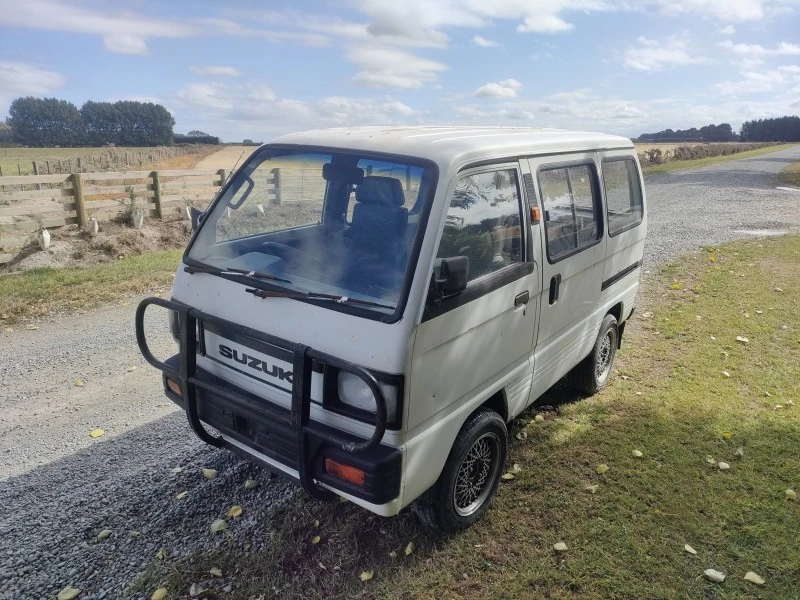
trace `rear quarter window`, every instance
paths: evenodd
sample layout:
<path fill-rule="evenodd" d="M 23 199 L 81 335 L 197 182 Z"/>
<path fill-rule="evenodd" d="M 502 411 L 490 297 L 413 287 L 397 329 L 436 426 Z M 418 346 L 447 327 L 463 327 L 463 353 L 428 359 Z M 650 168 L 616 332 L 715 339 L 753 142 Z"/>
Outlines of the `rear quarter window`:
<path fill-rule="evenodd" d="M 612 159 L 603 161 L 602 168 L 606 200 L 609 236 L 613 236 L 635 227 L 643 221 L 643 208 L 641 184 L 635 162 L 631 159 Z"/>

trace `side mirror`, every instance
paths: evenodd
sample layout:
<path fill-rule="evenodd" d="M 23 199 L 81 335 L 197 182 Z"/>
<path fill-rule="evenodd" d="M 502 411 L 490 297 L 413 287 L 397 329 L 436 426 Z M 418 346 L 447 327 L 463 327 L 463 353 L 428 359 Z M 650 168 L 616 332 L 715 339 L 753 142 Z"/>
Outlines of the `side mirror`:
<path fill-rule="evenodd" d="M 187 207 L 187 212 L 188 216 L 191 221 L 192 231 L 196 231 L 199 227 L 203 220 L 205 213 L 193 206 L 189 206 L 191 207 Z"/>
<path fill-rule="evenodd" d="M 467 286 L 469 267 L 469 259 L 465 256 L 456 256 L 436 260 L 432 281 L 432 290 L 434 293 L 434 300 L 439 301 L 444 297 L 456 294 L 462 292 Z"/>

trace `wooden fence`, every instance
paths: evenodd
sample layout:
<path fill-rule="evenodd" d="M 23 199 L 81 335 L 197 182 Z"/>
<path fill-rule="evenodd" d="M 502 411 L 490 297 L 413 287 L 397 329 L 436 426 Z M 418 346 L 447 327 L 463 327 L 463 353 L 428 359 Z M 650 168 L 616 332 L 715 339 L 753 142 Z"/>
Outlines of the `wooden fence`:
<path fill-rule="evenodd" d="M 52 228 L 75 224 L 83 229 L 93 216 L 99 221 L 113 218 L 129 210 L 130 196 L 134 195 L 137 208 L 146 210 L 149 217 L 162 218 L 170 208 L 182 210 L 189 204 L 207 205 L 226 178 L 226 170 L 166 170 L 152 171 L 103 172 L 0 177 L 0 265 L 12 260 L 16 251 L 30 241 L 31 235 L 43 227 Z"/>

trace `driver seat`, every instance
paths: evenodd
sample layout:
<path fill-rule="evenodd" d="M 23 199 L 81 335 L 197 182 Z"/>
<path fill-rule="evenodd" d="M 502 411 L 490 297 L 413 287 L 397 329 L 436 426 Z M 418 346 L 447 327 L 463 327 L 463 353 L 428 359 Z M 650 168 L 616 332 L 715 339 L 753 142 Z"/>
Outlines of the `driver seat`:
<path fill-rule="evenodd" d="M 368 282 L 381 287 L 392 287 L 400 269 L 399 259 L 406 254 L 406 233 L 408 222 L 408 210 L 403 206 L 405 198 L 401 181 L 395 178 L 379 176 L 368 176 L 356 187 L 355 194 L 356 203 L 353 210 L 352 222 L 347 233 L 351 250 L 344 278 L 350 285 L 351 289 L 357 289 L 352 285 L 357 283 L 359 288 L 363 288 L 363 284 Z"/>

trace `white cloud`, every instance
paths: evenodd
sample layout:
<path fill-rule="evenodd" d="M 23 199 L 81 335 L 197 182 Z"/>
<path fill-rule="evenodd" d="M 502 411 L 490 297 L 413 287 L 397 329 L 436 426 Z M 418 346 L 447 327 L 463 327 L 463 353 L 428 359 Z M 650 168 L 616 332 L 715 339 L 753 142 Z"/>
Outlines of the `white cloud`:
<path fill-rule="evenodd" d="M 640 36 L 637 40 L 638 45 L 626 49 L 624 53 L 624 65 L 631 69 L 643 71 L 662 71 L 676 67 L 697 64 L 705 64 L 711 62 L 706 57 L 693 55 L 692 50 L 685 40 L 675 37 L 662 41 L 651 40 Z"/>
<path fill-rule="evenodd" d="M 5 114 L 12 100 L 17 97 L 30 95 L 39 96 L 49 94 L 65 84 L 65 78 L 59 73 L 42 69 L 26 63 L 0 60 L 0 115 Z"/>
<path fill-rule="evenodd" d="M 203 66 L 191 66 L 190 71 L 196 74 L 208 76 L 240 77 L 245 74 L 243 71 L 233 66 L 221 66 L 205 65 Z"/>
<path fill-rule="evenodd" d="M 354 82 L 365 87 L 403 89 L 419 89 L 426 83 L 432 83 L 436 81 L 438 73 L 446 70 L 447 66 L 439 62 L 423 58 L 402 50 L 385 47 L 356 46 L 349 49 L 346 55 L 347 59 L 361 69 L 353 78 Z"/>
<path fill-rule="evenodd" d="M 0 0 L 0 26 L 4 26 L 53 31 L 59 31 L 102 36 L 107 51 L 126 54 L 148 55 L 147 40 L 151 38 L 179 38 L 204 35 L 228 35 L 260 38 L 269 42 L 294 42 L 314 46 L 327 45 L 330 40 L 328 36 L 317 33 L 286 31 L 273 31 L 248 28 L 227 19 L 207 18 L 188 18 L 183 20 L 151 17 L 124 10 L 100 8 L 89 8 L 61 0 L 26 0 L 22 3 L 11 0 Z"/>
<path fill-rule="evenodd" d="M 25 63 L 9 61 L 0 61 L 0 88 L 3 94 L 14 95 L 41 95 L 46 94 L 64 85 L 65 81 L 64 77 L 58 73 L 41 69 Z"/>
<path fill-rule="evenodd" d="M 115 53 L 134 55 L 148 55 L 149 51 L 146 42 L 143 38 L 134 35 L 122 34 L 114 34 L 103 37 L 105 50 Z"/>
<path fill-rule="evenodd" d="M 513 98 L 517 97 L 517 92 L 522 89 L 523 85 L 518 81 L 514 79 L 508 79 L 498 82 L 491 82 L 484 85 L 475 90 L 473 95 L 479 97 L 508 98 Z"/>
<path fill-rule="evenodd" d="M 736 30 L 734 26 L 733 25 L 729 25 L 719 29 L 718 32 L 719 34 L 727 36 L 731 36 L 735 34 Z"/>
<path fill-rule="evenodd" d="M 423 114 L 393 96 L 358 98 L 339 96 L 327 96 L 311 102 L 279 97 L 272 89 L 265 85 L 206 83 L 186 85 L 177 92 L 175 99 L 178 110 L 176 116 L 179 128 L 198 128 L 210 131 L 219 131 L 221 124 L 225 124 L 226 135 L 233 135 L 232 140 L 246 137 L 265 139 L 277 134 L 316 127 L 347 126 L 406 123 L 420 118 Z"/>
<path fill-rule="evenodd" d="M 800 56 L 800 45 L 786 42 L 780 42 L 775 48 L 769 48 L 756 44 L 744 44 L 742 43 L 736 44 L 729 40 L 718 43 L 719 47 L 730 51 L 739 56 L 752 59 L 761 59 L 771 56 Z"/>
<path fill-rule="evenodd" d="M 716 85 L 716 89 L 722 94 L 736 96 L 743 95 L 762 94 L 784 90 L 788 87 L 800 84 L 800 66 L 789 65 L 766 71 L 744 71 L 737 81 L 726 81 Z"/>
<path fill-rule="evenodd" d="M 499 42 L 482 37 L 482 36 L 477 35 L 472 38 L 472 43 L 477 46 L 485 48 L 489 48 L 498 47 L 501 45 Z"/>

